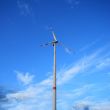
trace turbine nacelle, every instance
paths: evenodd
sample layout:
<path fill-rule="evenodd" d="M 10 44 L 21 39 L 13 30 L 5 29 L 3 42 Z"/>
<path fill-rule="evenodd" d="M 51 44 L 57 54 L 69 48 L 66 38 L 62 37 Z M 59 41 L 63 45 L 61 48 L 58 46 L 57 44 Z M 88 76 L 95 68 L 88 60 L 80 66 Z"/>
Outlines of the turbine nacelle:
<path fill-rule="evenodd" d="M 54 44 L 58 43 L 58 41 L 52 41 L 52 44 Z"/>

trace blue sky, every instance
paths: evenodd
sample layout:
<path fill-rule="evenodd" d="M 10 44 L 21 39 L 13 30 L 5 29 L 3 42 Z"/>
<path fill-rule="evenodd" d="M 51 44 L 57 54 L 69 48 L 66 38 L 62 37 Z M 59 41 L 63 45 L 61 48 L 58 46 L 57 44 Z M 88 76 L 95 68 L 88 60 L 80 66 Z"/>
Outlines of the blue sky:
<path fill-rule="evenodd" d="M 58 87 L 57 92 L 57 104 L 58 110 L 72 110 L 74 106 L 80 110 L 82 110 L 85 106 L 89 106 L 90 110 L 110 110 L 110 97 L 109 93 L 110 89 L 110 50 L 109 52 L 110 44 L 110 4 L 110 0 L 9 0 L 0 0 L 0 68 L 0 110 L 25 110 L 23 109 L 31 110 L 42 110 L 46 109 L 51 110 L 52 106 L 52 92 L 53 50 L 53 46 L 45 47 L 40 47 L 41 44 L 49 42 L 53 40 L 51 31 L 53 30 L 56 35 L 58 40 L 71 50 L 71 53 L 68 52 L 60 45 L 57 46 L 57 83 Z"/>

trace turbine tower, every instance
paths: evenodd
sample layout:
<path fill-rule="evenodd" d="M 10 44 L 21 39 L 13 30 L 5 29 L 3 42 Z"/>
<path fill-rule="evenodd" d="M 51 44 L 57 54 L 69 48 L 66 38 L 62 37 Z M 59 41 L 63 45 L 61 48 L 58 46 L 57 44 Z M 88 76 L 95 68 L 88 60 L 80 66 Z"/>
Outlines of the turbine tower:
<path fill-rule="evenodd" d="M 56 46 L 58 42 L 58 40 L 57 40 L 54 32 L 52 30 L 53 40 L 53 41 L 45 44 L 40 46 L 45 46 L 52 45 L 54 48 L 54 57 L 53 70 L 53 88 L 52 86 L 53 91 L 53 95 L 52 106 L 52 110 L 56 110 L 57 108 L 56 99 L 57 101 L 56 92 Z"/>
<path fill-rule="evenodd" d="M 57 106 L 56 101 L 57 100 L 56 95 L 56 45 L 58 42 L 54 33 L 55 32 L 52 32 L 54 39 L 52 43 L 53 43 L 54 49 L 54 61 L 53 74 L 53 106 L 52 110 L 56 110 L 57 109 L 56 106 Z"/>

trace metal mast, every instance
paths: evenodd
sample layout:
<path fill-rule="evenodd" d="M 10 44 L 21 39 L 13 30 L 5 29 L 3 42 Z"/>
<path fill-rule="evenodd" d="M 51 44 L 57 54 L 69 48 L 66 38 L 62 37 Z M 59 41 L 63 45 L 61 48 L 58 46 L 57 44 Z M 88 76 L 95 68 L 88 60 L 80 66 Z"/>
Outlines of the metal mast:
<path fill-rule="evenodd" d="M 54 60 L 53 73 L 53 106 L 52 110 L 56 110 L 57 109 L 56 106 L 57 106 L 56 101 L 57 100 L 56 95 L 56 45 L 58 42 L 56 39 L 56 37 L 54 33 L 55 32 L 51 32 L 53 33 L 54 41 L 53 40 L 54 51 Z"/>

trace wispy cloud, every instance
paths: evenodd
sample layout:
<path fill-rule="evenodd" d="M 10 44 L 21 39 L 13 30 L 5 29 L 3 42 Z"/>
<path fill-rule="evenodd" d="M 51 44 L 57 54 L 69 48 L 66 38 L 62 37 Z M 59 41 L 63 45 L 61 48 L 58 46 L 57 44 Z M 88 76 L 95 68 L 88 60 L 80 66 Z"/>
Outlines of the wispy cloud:
<path fill-rule="evenodd" d="M 102 69 L 106 67 L 109 67 L 110 65 L 110 58 L 106 58 L 102 61 L 98 63 L 100 64 L 97 64 L 97 68 Z"/>
<path fill-rule="evenodd" d="M 64 69 L 62 70 L 64 71 L 60 71 L 63 73 L 59 73 L 60 78 L 59 76 L 58 80 L 59 78 L 58 83 L 59 84 L 66 83 L 67 82 L 73 78 L 76 74 L 83 73 L 92 67 L 94 65 L 95 67 L 97 63 L 96 60 L 98 56 L 101 51 L 100 50 L 94 53 L 84 57 L 85 58 L 82 58 L 76 62 L 70 67 L 68 67 Z"/>
<path fill-rule="evenodd" d="M 84 52 L 93 47 L 97 44 L 99 40 L 96 40 L 86 45 L 79 50 L 79 52 Z"/>
<path fill-rule="evenodd" d="M 25 16 L 29 16 L 35 19 L 34 11 L 33 10 L 31 4 L 29 4 L 29 1 L 21 0 L 17 0 L 17 6 L 21 15 Z"/>
<path fill-rule="evenodd" d="M 80 4 L 80 0 L 66 0 L 66 1 L 70 6 L 72 8 L 76 7 Z"/>
<path fill-rule="evenodd" d="M 104 101 L 98 103 L 98 101 L 96 104 L 92 105 L 91 110 L 110 110 L 110 101 L 105 101 L 103 102 Z"/>
<path fill-rule="evenodd" d="M 31 74 L 27 72 L 28 73 L 24 73 L 16 71 L 15 71 L 17 74 L 17 78 L 21 83 L 22 81 L 23 85 L 27 85 L 31 83 L 32 83 L 34 76 L 35 75 L 31 75 Z"/>
<path fill-rule="evenodd" d="M 88 110 L 110 110 L 110 106 L 108 105 L 110 105 L 110 101 L 102 101 L 98 102 L 92 101 L 87 101 L 84 100 L 80 101 L 74 105 L 73 104 L 73 109 L 75 110 L 79 109 L 77 110 L 83 110 L 81 109 Z M 88 109 L 85 109 L 86 108 Z"/>
<path fill-rule="evenodd" d="M 65 51 L 70 54 L 71 54 L 71 51 L 67 48 L 65 48 Z"/>
<path fill-rule="evenodd" d="M 73 4 L 73 2 L 76 6 L 77 5 L 81 2 L 78 0 L 66 0 L 69 4 Z"/>
<path fill-rule="evenodd" d="M 70 99 L 74 99 L 79 97 L 85 94 L 91 90 L 93 88 L 94 88 L 95 85 L 93 84 L 88 84 L 84 85 L 81 87 L 76 88 L 72 90 L 70 90 L 72 91 L 65 94 L 63 95 L 66 97 Z"/>

